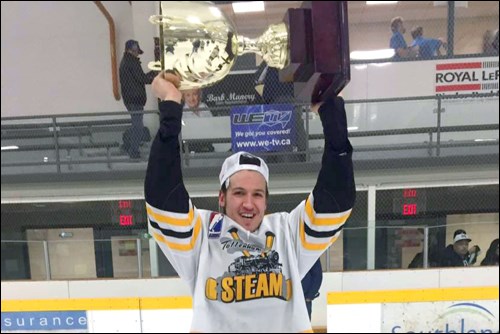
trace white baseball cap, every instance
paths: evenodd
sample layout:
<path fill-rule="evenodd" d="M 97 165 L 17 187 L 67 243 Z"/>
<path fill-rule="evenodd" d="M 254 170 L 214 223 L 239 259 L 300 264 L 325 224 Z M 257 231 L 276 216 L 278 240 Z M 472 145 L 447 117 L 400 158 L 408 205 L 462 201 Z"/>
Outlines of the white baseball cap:
<path fill-rule="evenodd" d="M 267 184 L 269 184 L 269 169 L 264 160 L 256 156 L 246 152 L 242 151 L 234 154 L 227 158 L 223 163 L 219 177 L 221 187 L 228 178 L 237 172 L 243 170 L 251 170 L 259 172 L 265 179 Z"/>
<path fill-rule="evenodd" d="M 454 243 L 455 243 L 462 240 L 466 240 L 470 242 L 471 240 L 467 235 L 466 233 L 459 233 L 461 234 L 457 234 L 454 238 Z"/>

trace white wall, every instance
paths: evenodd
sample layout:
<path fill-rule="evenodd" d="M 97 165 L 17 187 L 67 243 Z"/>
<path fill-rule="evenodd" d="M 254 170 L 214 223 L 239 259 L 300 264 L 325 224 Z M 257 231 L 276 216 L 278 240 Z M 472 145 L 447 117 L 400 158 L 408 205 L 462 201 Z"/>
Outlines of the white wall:
<path fill-rule="evenodd" d="M 122 101 L 115 101 L 112 88 L 110 44 L 108 22 L 95 4 L 90 1 L 81 2 L 71 1 L 58 2 L 52 1 L 35 2 L 29 1 L 1 1 L 1 37 L 2 41 L 1 56 L 1 98 L 2 117 L 57 114 L 91 113 L 113 111 L 125 111 Z M 142 5 L 131 6 L 128 1 L 102 1 L 104 5 L 114 20 L 116 33 L 116 52 L 118 66 L 123 53 L 125 41 L 132 38 L 138 38 L 145 53 L 142 58 L 144 66 L 152 55 L 152 37 L 149 44 L 135 35 L 138 20 L 153 27 L 147 20 L 148 16 L 155 13 L 133 15 L 134 8 Z"/>
<path fill-rule="evenodd" d="M 64 1 L 60 2 L 1 1 L 1 36 L 2 42 L 1 59 L 2 117 L 125 111 L 122 101 L 115 101 L 112 89 L 109 30 L 107 21 L 93 2 Z M 148 22 L 148 17 L 156 12 L 157 1 L 134 2 L 122 1 L 102 1 L 116 24 L 116 50 L 117 62 L 121 61 L 125 40 L 136 38 L 145 52 L 141 57 L 144 70 L 149 61 L 153 60 L 153 36 L 157 35 L 158 28 Z M 456 23 L 456 48 L 458 53 L 481 52 L 482 34 L 488 29 L 498 28 L 498 13 L 494 16 L 469 19 L 458 19 Z M 350 28 L 351 51 L 387 48 L 391 34 L 387 22 L 381 23 L 358 24 Z M 380 87 L 389 90 L 376 79 L 367 80 L 363 75 L 354 72 L 352 81 L 346 90 L 346 94 L 362 86 L 371 93 L 363 94 L 364 90 L 352 96 L 345 95 L 348 99 L 358 98 L 387 97 L 385 93 L 379 95 Z M 427 36 L 437 37 L 446 35 L 446 19 L 421 22 L 406 21 L 408 30 L 414 25 L 423 25 Z M 419 80 L 421 71 L 412 69 L 411 79 L 395 86 L 405 91 L 409 97 L 418 82 L 432 88 L 432 81 Z M 397 65 L 391 69 L 382 69 L 385 82 L 394 82 L 399 69 Z M 147 109 L 155 109 L 155 102 L 148 89 Z M 155 124 L 155 119 L 145 119 L 146 125 Z M 412 40 L 407 32 L 407 41 Z"/>

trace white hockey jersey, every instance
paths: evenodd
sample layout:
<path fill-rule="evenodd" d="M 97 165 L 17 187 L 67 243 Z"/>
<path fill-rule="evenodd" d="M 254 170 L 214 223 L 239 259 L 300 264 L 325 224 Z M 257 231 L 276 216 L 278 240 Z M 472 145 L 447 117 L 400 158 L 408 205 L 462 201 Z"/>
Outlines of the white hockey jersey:
<path fill-rule="evenodd" d="M 182 279 L 187 280 L 193 296 L 193 316 L 192 331 L 213 332 L 301 332 L 311 330 L 300 281 L 321 254 L 338 236 L 344 223 L 350 214 L 350 210 L 333 214 L 316 214 L 312 208 L 313 198 L 311 193 L 308 200 L 303 202 L 290 213 L 278 213 L 265 216 L 260 228 L 252 233 L 244 229 L 228 217 L 218 213 L 196 209 L 190 204 L 189 214 L 181 214 L 163 211 L 148 205 L 147 210 L 150 221 L 155 230 L 154 237 Z M 319 238 L 308 235 L 304 230 L 328 231 L 327 236 Z M 178 237 L 192 230 L 192 237 L 184 239 Z M 162 230 L 176 231 L 165 236 Z"/>

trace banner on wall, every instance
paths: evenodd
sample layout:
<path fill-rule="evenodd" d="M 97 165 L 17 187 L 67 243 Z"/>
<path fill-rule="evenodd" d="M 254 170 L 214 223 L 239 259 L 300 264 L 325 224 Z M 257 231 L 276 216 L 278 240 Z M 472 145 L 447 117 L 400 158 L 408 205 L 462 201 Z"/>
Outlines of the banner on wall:
<path fill-rule="evenodd" d="M 203 101 L 209 108 L 240 105 L 254 105 L 262 102 L 261 98 L 255 89 L 255 71 L 240 71 L 237 73 L 232 73 L 219 82 L 212 86 L 203 89 Z"/>
<path fill-rule="evenodd" d="M 435 90 L 436 94 L 459 94 L 482 93 L 489 93 L 493 91 L 498 91 L 499 87 L 499 61 L 470 61 L 468 62 L 452 62 L 436 63 L 435 68 Z"/>
<path fill-rule="evenodd" d="M 383 304 L 382 309 L 383 318 L 382 323 L 381 332 L 386 333 L 407 333 L 411 332 L 418 333 L 496 333 L 499 329 L 498 309 L 499 305 L 498 301 L 492 301 L 434 302 L 408 303 L 391 303 Z"/>
<path fill-rule="evenodd" d="M 231 127 L 232 149 L 233 152 L 245 151 L 250 152 L 267 152 L 290 151 L 296 146 L 296 130 L 294 127 L 296 117 L 293 105 L 289 104 L 276 104 L 274 105 L 262 105 L 240 106 L 231 108 Z"/>
<path fill-rule="evenodd" d="M 88 332 L 87 311 L 43 311 L 39 312 L 1 312 L 1 329 L 2 333 L 14 331 L 18 332 L 45 331 L 60 331 L 76 333 L 83 333 Z"/>

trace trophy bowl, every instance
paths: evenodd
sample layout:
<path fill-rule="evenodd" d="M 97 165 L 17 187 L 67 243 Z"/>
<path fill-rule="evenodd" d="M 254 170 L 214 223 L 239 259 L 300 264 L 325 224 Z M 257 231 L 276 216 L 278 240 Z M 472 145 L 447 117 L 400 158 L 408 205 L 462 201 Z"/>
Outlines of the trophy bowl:
<path fill-rule="evenodd" d="M 159 14 L 150 17 L 150 22 L 159 25 L 159 35 L 160 61 L 150 62 L 148 67 L 155 71 L 171 70 L 177 72 L 181 79 L 180 90 L 208 87 L 222 80 L 231 70 L 238 56 L 251 51 L 261 56 L 268 66 L 280 69 L 280 81 L 294 82 L 296 99 L 315 103 L 337 95 L 350 80 L 349 39 L 347 13 L 347 1 L 305 1 L 301 8 L 288 10 L 282 23 L 270 25 L 263 35 L 256 39 L 251 39 L 238 35 L 233 22 L 210 1 L 160 1 Z"/>
<path fill-rule="evenodd" d="M 288 51 L 288 32 L 284 23 L 270 26 L 262 36 L 256 39 L 251 39 L 239 36 L 232 21 L 211 2 L 203 1 L 160 1 L 160 14 L 151 16 L 149 21 L 160 26 L 160 61 L 151 62 L 147 65 L 152 71 L 173 70 L 181 76 L 181 90 L 207 87 L 216 83 L 224 78 L 231 70 L 238 56 L 248 52 L 253 52 L 259 54 L 269 66 L 281 69 L 287 65 Z"/>

